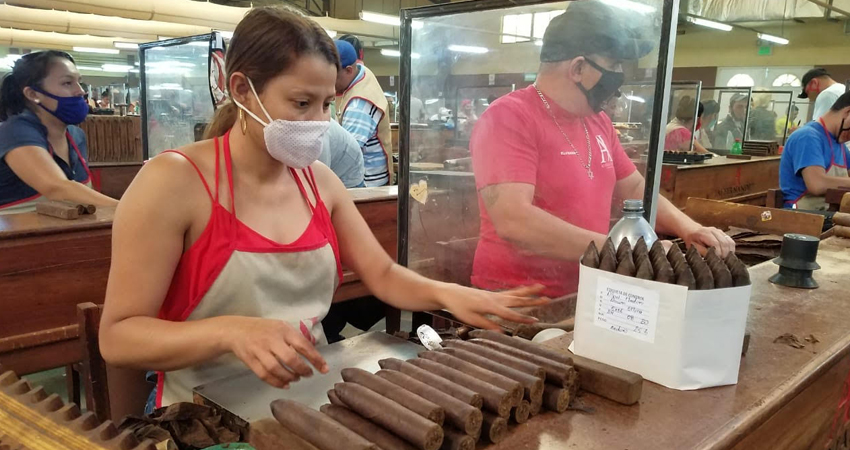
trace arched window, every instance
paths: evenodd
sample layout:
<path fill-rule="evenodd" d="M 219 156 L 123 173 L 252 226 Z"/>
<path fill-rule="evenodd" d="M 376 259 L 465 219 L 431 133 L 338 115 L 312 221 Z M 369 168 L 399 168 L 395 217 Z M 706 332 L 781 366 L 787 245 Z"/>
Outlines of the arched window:
<path fill-rule="evenodd" d="M 775 87 L 800 87 L 801 83 L 800 79 L 796 76 L 790 73 L 786 73 L 778 76 L 773 82 L 772 85 Z"/>
<path fill-rule="evenodd" d="M 755 82 L 753 78 L 746 74 L 740 73 L 735 75 L 731 78 L 727 84 L 728 87 L 755 87 Z"/>

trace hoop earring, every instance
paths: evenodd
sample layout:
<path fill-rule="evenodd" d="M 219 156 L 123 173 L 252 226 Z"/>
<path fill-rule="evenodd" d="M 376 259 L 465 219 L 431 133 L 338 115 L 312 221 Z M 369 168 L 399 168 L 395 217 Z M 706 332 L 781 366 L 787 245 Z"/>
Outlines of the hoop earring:
<path fill-rule="evenodd" d="M 243 135 L 245 135 L 247 130 L 247 122 L 244 115 L 244 112 L 240 107 L 239 112 L 239 118 L 241 131 Z"/>

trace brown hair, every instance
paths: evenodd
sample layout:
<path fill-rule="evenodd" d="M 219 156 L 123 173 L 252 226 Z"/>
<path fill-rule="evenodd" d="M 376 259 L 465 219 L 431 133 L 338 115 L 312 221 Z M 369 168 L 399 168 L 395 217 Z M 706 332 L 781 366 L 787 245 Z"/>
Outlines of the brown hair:
<path fill-rule="evenodd" d="M 693 120 L 696 113 L 697 107 L 695 99 L 688 96 L 683 96 L 679 102 L 676 110 L 675 117 L 681 121 L 685 121 Z"/>
<path fill-rule="evenodd" d="M 226 54 L 225 65 L 228 83 L 231 75 L 236 72 L 240 72 L 250 78 L 258 94 L 262 93 L 268 81 L 286 71 L 299 57 L 311 54 L 321 56 L 339 69 L 339 57 L 334 42 L 319 24 L 288 8 L 287 7 L 255 7 L 240 21 L 235 30 Z M 237 119 L 238 108 L 232 101 L 228 101 L 217 110 L 205 133 L 206 138 L 222 136 L 233 126 Z"/>

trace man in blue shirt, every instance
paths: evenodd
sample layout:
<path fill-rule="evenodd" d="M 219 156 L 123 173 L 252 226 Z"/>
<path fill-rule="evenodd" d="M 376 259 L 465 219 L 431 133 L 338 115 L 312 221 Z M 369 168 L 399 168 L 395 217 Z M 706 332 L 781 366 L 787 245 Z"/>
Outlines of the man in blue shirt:
<path fill-rule="evenodd" d="M 829 188 L 850 188 L 847 166 L 849 152 L 844 144 L 850 140 L 850 93 L 845 93 L 833 104 L 827 113 L 794 132 L 788 139 L 785 145 L 780 164 L 780 186 L 783 192 L 786 207 L 803 210 L 824 211 L 827 207 L 824 197 Z"/>
<path fill-rule="evenodd" d="M 364 187 L 364 164 L 363 155 L 357 141 L 336 121 L 332 120 L 330 127 L 323 137 L 323 148 L 318 160 L 330 168 L 340 179 L 347 188 Z"/>

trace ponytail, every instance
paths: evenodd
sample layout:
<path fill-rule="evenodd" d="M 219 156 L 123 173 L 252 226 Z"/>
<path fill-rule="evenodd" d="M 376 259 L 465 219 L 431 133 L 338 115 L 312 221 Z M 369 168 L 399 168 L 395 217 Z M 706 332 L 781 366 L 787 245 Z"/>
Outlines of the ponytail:
<path fill-rule="evenodd" d="M 204 139 L 210 139 L 223 136 L 227 131 L 235 125 L 238 115 L 238 107 L 231 101 L 227 101 L 222 106 L 217 109 L 211 122 L 206 128 L 204 135 Z"/>
<path fill-rule="evenodd" d="M 54 58 L 62 58 L 67 59 L 74 63 L 74 59 L 66 52 L 51 50 L 26 54 L 19 58 L 15 63 L 13 70 L 5 76 L 0 87 L 0 122 L 8 120 L 9 118 L 22 112 L 28 107 L 28 101 L 23 93 L 24 88 L 34 86 L 40 86 L 49 73 L 50 66 Z"/>
<path fill-rule="evenodd" d="M 6 121 L 11 117 L 22 112 L 27 107 L 26 99 L 23 94 L 23 87 L 18 84 L 13 71 L 4 77 L 0 89 L 0 122 Z"/>

